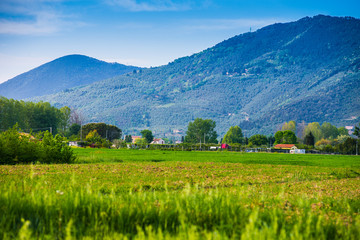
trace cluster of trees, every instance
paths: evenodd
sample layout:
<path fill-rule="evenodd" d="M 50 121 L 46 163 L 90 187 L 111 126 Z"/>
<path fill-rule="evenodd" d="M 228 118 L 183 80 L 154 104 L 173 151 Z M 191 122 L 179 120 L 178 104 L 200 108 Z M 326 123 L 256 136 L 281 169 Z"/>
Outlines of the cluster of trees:
<path fill-rule="evenodd" d="M 301 146 L 308 148 L 314 148 L 322 151 L 329 152 L 336 152 L 348 154 L 354 154 L 356 151 L 357 140 L 349 136 L 348 131 L 343 127 L 338 128 L 330 123 L 326 122 L 320 125 L 318 122 L 313 122 L 308 124 L 301 129 L 297 129 L 297 125 L 295 121 L 291 121 L 283 124 L 282 131 L 278 131 L 275 135 L 276 143 L 293 143 L 304 144 Z M 277 137 L 278 136 L 285 132 L 288 132 L 288 136 L 291 135 L 291 140 L 282 138 L 280 142 Z M 354 136 L 360 137 L 358 133 L 359 127 L 356 126 Z M 301 137 L 296 138 L 295 132 L 301 133 L 300 134 L 305 137 L 301 138 Z"/>
<path fill-rule="evenodd" d="M 214 121 L 210 119 L 205 119 L 197 118 L 193 121 L 195 122 L 190 122 L 188 125 L 188 129 L 186 133 L 185 140 L 184 138 L 185 143 L 201 143 L 199 142 L 206 143 L 218 143 L 217 138 L 218 135 L 215 130 L 216 125 L 215 121 Z"/>
<path fill-rule="evenodd" d="M 70 116 L 70 109 L 66 107 L 59 109 L 52 106 L 47 102 L 37 102 L 39 103 L 20 101 L 12 99 L 8 99 L 4 97 L 0 97 L 0 122 L 1 130 L 5 130 L 11 128 L 17 123 L 20 128 L 28 130 L 32 129 L 35 131 L 39 130 L 43 131 L 48 130 L 55 134 L 60 133 L 67 127 Z"/>
<path fill-rule="evenodd" d="M 30 134 L 22 133 L 20 128 L 16 125 L 6 131 L 0 133 L 0 164 L 34 163 L 38 162 L 41 163 L 70 163 L 74 162 L 76 157 L 74 155 L 71 148 L 64 142 L 64 138 L 58 134 L 54 138 L 51 133 L 47 131 L 44 133 L 41 141 L 37 140 Z"/>
<path fill-rule="evenodd" d="M 15 132 L 14 128 L 1 134 L 0 141 L 9 143 L 1 145 L 0 154 L 5 154 L 7 160 L 29 162 L 30 160 L 44 162 L 46 157 L 52 162 L 72 162 L 72 155 L 69 151 L 62 147 L 63 141 L 67 138 L 71 140 L 85 140 L 82 145 L 91 145 L 95 147 L 110 147 L 113 143 L 117 146 L 124 146 L 132 141 L 131 135 L 125 136 L 125 141 L 121 140 L 122 132 L 117 126 L 100 123 L 91 123 L 83 125 L 84 119 L 80 113 L 67 107 L 63 107 L 58 109 L 45 102 L 34 103 L 30 102 L 18 101 L 1 97 L 0 100 L 0 126 L 3 128 L 8 128 L 15 125 L 19 132 L 20 127 L 34 129 L 33 135 L 37 135 L 37 139 L 42 139 L 40 146 L 27 157 L 19 157 L 16 152 L 17 147 L 22 150 L 33 148 L 36 141 L 29 141 L 25 136 L 19 137 L 17 143 L 13 141 Z M 242 130 L 239 126 L 231 126 L 220 142 L 229 144 L 265 147 L 281 143 L 300 144 L 309 148 L 315 148 L 330 152 L 354 153 L 356 140 L 350 137 L 347 131 L 344 127 L 338 128 L 329 123 L 325 122 L 321 125 L 316 122 L 310 123 L 299 128 L 295 121 L 290 121 L 283 124 L 280 131 L 276 131 L 275 136 L 267 136 L 259 134 L 254 135 L 249 138 L 244 137 Z M 218 144 L 218 135 L 215 130 L 216 126 L 215 121 L 208 119 L 196 118 L 194 121 L 189 123 L 185 138 L 183 138 L 183 143 L 194 144 Z M 145 145 L 151 143 L 154 137 L 150 129 L 146 129 L 141 132 L 142 138 L 135 143 Z M 60 157 L 63 153 L 69 157 L 60 160 L 52 156 L 56 151 L 61 152 Z M 51 129 L 52 133 L 40 131 L 35 133 L 35 130 Z M 355 135 L 359 136 L 359 127 L 355 127 Z M 12 143 L 15 151 L 9 150 Z M 301 137 L 296 136 L 300 131 Z M 58 134 L 51 139 L 53 135 Z M 52 154 L 49 149 L 52 148 Z"/>
<path fill-rule="evenodd" d="M 337 152 L 349 154 L 355 153 L 356 143 L 357 140 L 349 136 L 347 130 L 343 127 L 338 128 L 330 123 L 325 122 L 321 125 L 316 122 L 310 123 L 303 128 L 302 131 L 303 138 L 295 136 L 298 129 L 295 121 L 290 121 L 283 124 L 281 130 L 276 132 L 274 137 L 273 135 L 267 136 L 259 134 L 254 135 L 249 138 L 244 137 L 242 130 L 239 126 L 231 126 L 227 132 L 221 140 L 221 143 L 225 143 L 234 145 L 239 144 L 247 145 L 249 147 L 265 147 L 280 144 L 297 144 L 302 147 L 309 149 L 315 148 L 319 150 L 330 152 Z M 197 118 L 192 122 L 189 123 L 185 138 L 185 143 L 197 144 L 200 143 L 217 143 L 217 134 L 215 130 L 216 124 L 213 120 Z M 355 129 L 354 135 L 360 137 L 359 130 L 360 126 L 356 126 Z"/>
<path fill-rule="evenodd" d="M 75 123 L 70 126 L 69 131 L 71 134 L 70 140 L 85 140 L 85 142 L 79 143 L 84 146 L 89 145 L 96 147 L 109 147 L 112 145 L 112 141 L 116 140 L 121 138 L 122 134 L 122 130 L 117 127 L 113 125 L 109 125 L 104 123 L 89 123 L 82 126 L 79 124 Z"/>

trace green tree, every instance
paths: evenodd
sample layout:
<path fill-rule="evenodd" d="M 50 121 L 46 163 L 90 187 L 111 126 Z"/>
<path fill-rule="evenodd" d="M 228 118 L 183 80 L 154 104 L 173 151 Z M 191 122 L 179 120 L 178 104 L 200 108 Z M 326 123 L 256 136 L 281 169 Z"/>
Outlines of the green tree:
<path fill-rule="evenodd" d="M 86 136 L 86 140 L 87 142 L 96 144 L 100 144 L 102 143 L 102 139 L 100 135 L 97 132 L 97 130 L 93 130 L 89 132 Z"/>
<path fill-rule="evenodd" d="M 39 102 L 37 103 L 20 101 L 12 99 L 8 99 L 0 96 L 0 124 L 1 128 L 5 129 L 9 129 L 17 123 L 20 128 L 25 129 L 32 129 L 35 131 L 47 129 L 52 128 L 54 134 L 57 132 L 57 127 L 59 126 L 61 114 L 60 110 L 52 106 L 47 102 Z"/>
<path fill-rule="evenodd" d="M 338 127 L 339 136 L 344 135 L 349 136 L 348 130 L 346 129 L 344 128 L 346 127 L 340 127 L 339 129 Z"/>
<path fill-rule="evenodd" d="M 255 146 L 258 146 L 267 145 L 268 141 L 267 137 L 265 135 L 258 134 L 251 136 L 249 139 L 249 143 L 250 143 Z"/>
<path fill-rule="evenodd" d="M 304 140 L 304 144 L 310 146 L 314 146 L 315 142 L 315 139 L 312 133 L 311 134 L 311 130 L 305 137 Z"/>
<path fill-rule="evenodd" d="M 298 141 L 297 140 L 296 136 L 294 132 L 289 130 L 285 130 L 287 131 L 279 131 L 275 133 L 275 143 L 273 144 L 294 144 Z"/>
<path fill-rule="evenodd" d="M 68 134 L 69 138 L 70 136 L 77 135 L 75 136 L 79 135 L 79 134 L 81 127 L 79 124 L 75 123 L 74 123 L 69 127 Z"/>
<path fill-rule="evenodd" d="M 139 133 L 141 133 L 143 138 L 145 139 L 147 143 L 151 143 L 153 141 L 154 137 L 152 133 L 153 132 L 147 129 L 143 130 Z"/>
<path fill-rule="evenodd" d="M 200 118 L 196 118 L 194 121 L 189 123 L 187 133 L 186 131 L 185 142 L 188 143 L 195 143 L 204 142 L 204 139 L 206 143 L 217 143 L 217 136 L 218 136 L 215 130 L 216 125 L 215 121 L 214 121 L 210 119 L 206 119 L 204 120 Z"/>
<path fill-rule="evenodd" d="M 132 141 L 132 136 L 130 135 L 126 135 L 125 138 L 125 142 L 127 143 L 131 143 Z"/>
<path fill-rule="evenodd" d="M 70 122 L 71 109 L 69 107 L 65 106 L 61 108 L 60 107 L 59 118 L 59 131 L 64 137 L 67 129 L 68 129 Z"/>
<path fill-rule="evenodd" d="M 273 135 L 269 135 L 268 138 L 269 147 L 270 146 L 272 146 L 275 142 L 275 137 Z"/>
<path fill-rule="evenodd" d="M 296 133 L 296 122 L 294 121 L 288 121 L 290 122 L 285 122 L 282 127 L 281 131 L 284 131 L 289 130 L 295 133 Z"/>
<path fill-rule="evenodd" d="M 321 128 L 319 123 L 317 122 L 312 122 L 314 123 L 310 123 L 305 127 L 303 136 L 305 136 L 309 134 L 310 131 L 313 135 L 315 139 L 315 143 L 323 138 Z"/>
<path fill-rule="evenodd" d="M 327 122 L 324 122 L 321 126 L 322 136 L 323 138 L 328 139 L 334 139 L 339 135 L 339 131 L 338 128 L 331 124 Z"/>
<path fill-rule="evenodd" d="M 237 143 L 242 143 L 243 141 L 243 134 L 241 128 L 238 126 L 231 126 L 227 133 L 225 135 L 222 141 L 222 143 L 226 143 L 230 144 Z"/>
<path fill-rule="evenodd" d="M 357 138 L 360 138 L 360 122 L 357 127 L 356 125 L 354 131 L 353 135 L 357 136 Z"/>
<path fill-rule="evenodd" d="M 117 127 L 113 125 L 109 125 L 104 123 L 90 123 L 83 126 L 83 133 L 85 136 L 90 132 L 94 130 L 96 130 L 99 135 L 103 138 L 111 141 L 115 139 L 120 139 L 122 134 L 122 130 Z"/>

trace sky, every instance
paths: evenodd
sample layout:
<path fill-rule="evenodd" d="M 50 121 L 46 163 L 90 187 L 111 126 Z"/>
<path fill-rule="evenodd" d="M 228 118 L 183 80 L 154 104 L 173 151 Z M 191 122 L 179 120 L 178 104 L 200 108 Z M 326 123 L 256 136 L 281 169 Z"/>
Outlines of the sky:
<path fill-rule="evenodd" d="M 255 30 L 274 23 L 295 21 L 303 17 L 321 14 L 335 16 L 351 16 L 360 19 L 360 0 L 354 0 L 314 0 L 172 0 L 31 0 L 0 0 L 0 83 L 57 58 L 71 54 L 82 54 L 109 62 L 114 62 L 143 67 L 153 67 L 167 64 L 180 57 L 188 56 L 211 47 L 224 40 L 243 33 Z"/>

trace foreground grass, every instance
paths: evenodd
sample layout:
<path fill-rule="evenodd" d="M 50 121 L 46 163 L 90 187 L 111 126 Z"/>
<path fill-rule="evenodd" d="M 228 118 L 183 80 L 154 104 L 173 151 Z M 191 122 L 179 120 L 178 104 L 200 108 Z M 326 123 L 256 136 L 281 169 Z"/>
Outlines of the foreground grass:
<path fill-rule="evenodd" d="M 151 151 L 145 150 L 135 150 L 121 149 L 117 150 L 111 149 L 107 149 L 75 148 L 74 150 L 77 156 L 78 156 L 77 163 L 100 163 L 123 162 L 131 161 L 132 162 L 151 162 L 174 161 L 209 162 L 243 163 L 246 164 L 261 164 L 284 165 L 311 166 L 340 167 L 353 167 L 360 168 L 360 156 L 338 155 L 298 154 L 259 153 L 245 153 L 221 151 L 217 152 L 218 151 L 213 152 L 166 151 L 155 150 Z"/>
<path fill-rule="evenodd" d="M 81 239 L 145 239 L 323 239 L 359 239 L 360 219 L 360 178 L 359 157 L 340 158 L 338 164 L 333 156 L 320 156 L 321 158 L 280 154 L 190 153 L 150 151 L 80 150 L 76 152 L 79 156 L 79 162 L 99 162 L 90 164 L 54 165 L 30 165 L 0 166 L 0 238 L 7 239 L 19 238 L 62 239 L 76 238 Z M 282 159 L 287 165 L 276 163 Z M 274 160 L 270 165 L 265 163 Z"/>

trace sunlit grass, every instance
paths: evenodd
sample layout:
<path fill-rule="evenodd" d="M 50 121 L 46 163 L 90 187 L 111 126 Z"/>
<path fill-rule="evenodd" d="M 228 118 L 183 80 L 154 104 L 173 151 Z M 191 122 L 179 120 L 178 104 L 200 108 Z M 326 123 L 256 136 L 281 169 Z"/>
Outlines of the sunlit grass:
<path fill-rule="evenodd" d="M 0 166 L 0 238 L 5 239 L 23 238 L 48 239 L 177 239 L 358 239 L 360 226 L 360 168 L 356 167 L 359 161 L 357 157 L 340 158 L 341 165 L 331 156 L 321 156 L 321 160 L 312 155 L 308 158 L 282 154 L 267 154 L 211 153 L 111 150 L 103 149 L 77 149 L 80 164 L 62 165 L 28 165 Z M 306 165 L 294 165 L 295 161 L 311 163 Z M 289 165 L 283 165 L 276 163 L 282 159 Z M 266 162 L 274 160 L 275 164 L 264 164 Z"/>

